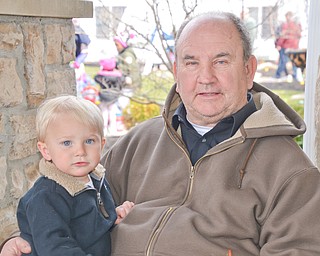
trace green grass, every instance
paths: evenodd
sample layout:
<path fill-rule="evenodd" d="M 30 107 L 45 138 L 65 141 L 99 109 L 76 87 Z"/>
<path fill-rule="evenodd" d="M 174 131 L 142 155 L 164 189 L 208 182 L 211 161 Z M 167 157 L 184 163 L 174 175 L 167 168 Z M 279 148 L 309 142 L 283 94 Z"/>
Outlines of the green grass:
<path fill-rule="evenodd" d="M 86 74 L 92 78 L 93 79 L 96 74 L 97 74 L 100 69 L 100 68 L 101 67 L 97 66 L 86 65 L 85 68 Z"/>
<path fill-rule="evenodd" d="M 280 96 L 289 106 L 291 106 L 303 119 L 304 115 L 304 93 L 300 91 L 290 90 L 273 90 L 273 92 Z"/>

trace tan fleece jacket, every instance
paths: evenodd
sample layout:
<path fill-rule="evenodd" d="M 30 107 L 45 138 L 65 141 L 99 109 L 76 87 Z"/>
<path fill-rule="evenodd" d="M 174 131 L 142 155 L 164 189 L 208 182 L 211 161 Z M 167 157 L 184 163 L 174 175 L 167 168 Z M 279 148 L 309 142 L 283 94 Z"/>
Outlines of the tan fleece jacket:
<path fill-rule="evenodd" d="M 115 200 L 119 204 L 126 200 L 135 201 L 135 206 L 125 220 L 112 231 L 112 255 L 119 256 L 145 255 L 162 256 L 182 256 L 207 255 L 224 256 L 231 250 L 233 256 L 278 256 L 282 255 L 299 256 L 320 255 L 320 175 L 317 169 L 294 141 L 293 137 L 303 133 L 306 128 L 302 119 L 284 102 L 279 97 L 260 85 L 254 84 L 253 94 L 255 103 L 258 110 L 248 118 L 233 137 L 212 148 L 192 166 L 187 149 L 179 133 L 171 127 L 171 117 L 181 100 L 173 87 L 167 99 L 163 116 L 149 120 L 134 128 L 116 143 L 103 161 Z"/>

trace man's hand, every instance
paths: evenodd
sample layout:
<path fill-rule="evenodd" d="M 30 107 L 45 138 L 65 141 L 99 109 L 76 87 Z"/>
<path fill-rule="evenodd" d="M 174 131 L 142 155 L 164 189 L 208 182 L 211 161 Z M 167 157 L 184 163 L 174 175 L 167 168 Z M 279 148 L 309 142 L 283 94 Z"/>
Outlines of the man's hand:
<path fill-rule="evenodd" d="M 26 254 L 31 252 L 31 248 L 28 242 L 26 241 L 20 237 L 14 237 L 6 242 L 3 247 L 0 253 L 0 256 L 19 256 L 23 253 L 27 253 Z"/>
<path fill-rule="evenodd" d="M 119 224 L 128 214 L 131 210 L 134 205 L 134 203 L 129 201 L 125 201 L 124 203 L 116 208 L 117 216 L 117 221 L 116 219 L 115 224 Z M 0 256 L 2 256 L 1 254 Z"/>

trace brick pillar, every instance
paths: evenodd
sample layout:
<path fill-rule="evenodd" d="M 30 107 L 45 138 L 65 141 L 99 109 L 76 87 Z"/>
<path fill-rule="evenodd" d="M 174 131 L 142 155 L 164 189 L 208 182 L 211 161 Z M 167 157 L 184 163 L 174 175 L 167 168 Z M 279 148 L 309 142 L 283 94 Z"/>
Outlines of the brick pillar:
<path fill-rule="evenodd" d="M 0 242 L 12 232 L 17 229 L 16 220 L 16 208 L 19 199 L 33 183 L 38 176 L 38 163 L 40 155 L 36 147 L 35 118 L 36 109 L 45 98 L 63 94 L 76 94 L 76 86 L 74 70 L 69 67 L 69 62 L 75 59 L 74 29 L 72 21 L 72 17 L 83 18 L 91 18 L 93 13 L 91 1 L 67 0 L 34 0 L 22 1 L 0 0 L 0 124 Z"/>

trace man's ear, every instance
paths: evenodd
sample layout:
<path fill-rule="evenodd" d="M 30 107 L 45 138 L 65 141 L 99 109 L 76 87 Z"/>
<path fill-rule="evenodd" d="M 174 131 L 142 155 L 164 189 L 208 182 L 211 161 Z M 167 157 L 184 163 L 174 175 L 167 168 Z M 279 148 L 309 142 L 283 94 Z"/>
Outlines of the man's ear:
<path fill-rule="evenodd" d="M 46 143 L 42 142 L 37 142 L 37 146 L 43 157 L 45 159 L 49 161 L 53 159 L 51 157 L 48 149 Z"/>
<path fill-rule="evenodd" d="M 246 63 L 245 69 L 246 67 L 246 73 L 248 85 L 248 89 L 249 91 L 252 87 L 254 78 L 257 68 L 257 60 L 255 56 L 253 55 L 251 55 L 249 59 Z"/>
<path fill-rule="evenodd" d="M 174 79 L 176 80 L 177 69 L 177 65 L 176 61 L 174 61 L 173 66 L 173 71 Z"/>
<path fill-rule="evenodd" d="M 179 84 L 177 80 L 177 63 L 178 62 L 174 61 L 173 66 L 173 73 L 176 84 L 176 92 L 179 93 Z"/>

